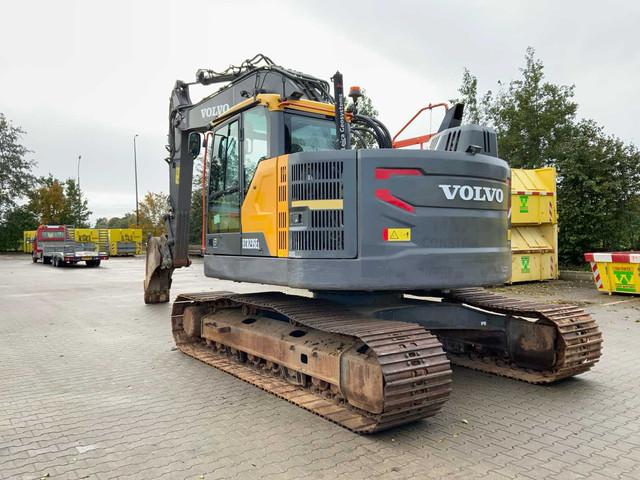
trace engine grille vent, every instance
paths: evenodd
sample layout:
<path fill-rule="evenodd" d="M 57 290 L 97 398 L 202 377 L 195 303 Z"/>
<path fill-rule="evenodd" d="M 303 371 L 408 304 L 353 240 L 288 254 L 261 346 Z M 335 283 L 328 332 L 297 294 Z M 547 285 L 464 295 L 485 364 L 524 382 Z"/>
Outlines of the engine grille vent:
<path fill-rule="evenodd" d="M 337 210 L 313 210 L 311 213 L 311 228 L 317 229 L 332 228 L 344 228 L 344 211 L 336 209 Z"/>
<path fill-rule="evenodd" d="M 306 200 L 343 199 L 343 184 L 344 164 L 340 161 L 328 161 L 326 162 L 310 162 L 291 165 L 291 201 Z"/>
<path fill-rule="evenodd" d="M 460 139 L 461 130 L 457 129 L 452 132 L 448 132 L 445 147 L 445 151 L 457 151 L 459 139 Z"/>
<path fill-rule="evenodd" d="M 288 226 L 288 214 L 287 169 L 287 165 L 279 165 L 278 188 L 278 222 L 277 226 L 278 234 L 278 255 L 279 257 L 288 255 L 288 236 L 287 232 Z"/>
<path fill-rule="evenodd" d="M 289 160 L 289 195 L 290 207 L 289 230 L 289 252 L 292 257 L 301 258 L 355 258 L 357 249 L 356 234 L 357 223 L 355 217 L 356 159 L 355 155 L 348 155 L 343 152 L 320 152 L 320 154 L 309 154 L 305 157 Z"/>
<path fill-rule="evenodd" d="M 344 250 L 344 233 L 342 230 L 333 229 L 329 230 L 315 230 L 293 231 L 291 242 L 292 250 L 297 251 L 339 251 Z"/>

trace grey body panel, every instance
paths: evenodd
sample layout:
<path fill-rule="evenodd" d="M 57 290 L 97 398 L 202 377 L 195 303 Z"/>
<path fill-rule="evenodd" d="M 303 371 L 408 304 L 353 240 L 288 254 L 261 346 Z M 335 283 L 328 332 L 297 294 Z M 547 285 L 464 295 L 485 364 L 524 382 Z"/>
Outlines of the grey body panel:
<path fill-rule="evenodd" d="M 236 256 L 205 256 L 205 275 L 239 281 L 274 284 L 314 290 L 393 290 L 436 289 L 500 284 L 506 281 L 510 273 L 510 246 L 507 238 L 508 218 L 507 208 L 509 168 L 505 162 L 493 156 L 452 151 L 408 150 L 384 150 L 321 152 L 317 154 L 331 161 L 341 160 L 345 165 L 345 171 L 355 163 L 357 181 L 344 183 L 344 199 L 352 192 L 356 195 L 355 202 L 344 202 L 344 228 L 350 241 L 357 241 L 357 256 L 353 258 L 339 258 L 343 252 L 338 252 L 332 257 L 324 252 L 309 251 L 304 258 L 251 258 Z M 474 187 L 491 189 L 494 197 L 450 198 L 440 184 Z M 391 242 L 383 238 L 384 228 L 411 228 L 411 241 Z M 383 189 L 402 202 L 409 203 L 413 211 L 408 211 L 380 199 L 377 192 Z M 375 169 L 420 170 L 420 175 L 393 175 L 377 178 Z M 303 161 L 305 156 L 290 155 L 290 166 Z M 495 197 L 499 190 L 501 202 Z"/>
<path fill-rule="evenodd" d="M 241 232 L 234 232 L 232 233 L 226 233 L 206 234 L 205 254 L 231 255 L 239 255 L 241 252 Z"/>
<path fill-rule="evenodd" d="M 287 286 L 312 290 L 375 290 L 406 291 L 418 288 L 433 289 L 494 285 L 504 283 L 506 278 L 504 271 L 508 272 L 508 265 L 496 266 L 496 252 L 468 255 L 423 255 L 419 252 L 405 252 L 393 258 L 319 259 L 299 259 L 268 257 L 254 257 L 211 255 L 204 255 L 205 276 L 235 281 Z M 510 261 L 510 254 L 505 255 Z M 472 257 L 473 264 L 469 265 Z"/>

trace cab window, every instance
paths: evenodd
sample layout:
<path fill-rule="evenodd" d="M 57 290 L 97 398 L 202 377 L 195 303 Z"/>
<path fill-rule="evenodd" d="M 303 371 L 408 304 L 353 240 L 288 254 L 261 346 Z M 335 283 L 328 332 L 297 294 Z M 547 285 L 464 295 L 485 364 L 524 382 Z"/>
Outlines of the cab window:
<path fill-rule="evenodd" d="M 292 114 L 285 115 L 285 146 L 287 153 L 306 152 L 312 152 L 336 149 L 336 131 L 335 122 L 330 119 L 321 118 Z"/>
<path fill-rule="evenodd" d="M 231 233 L 240 231 L 240 167 L 238 121 L 235 120 L 215 130 L 211 159 L 209 190 L 208 227 L 208 233 Z"/>
<path fill-rule="evenodd" d="M 247 111 L 243 115 L 243 127 L 244 139 L 243 146 L 244 186 L 244 192 L 246 193 L 253 178 L 259 161 L 268 156 L 268 148 L 267 115 L 265 107 L 257 107 Z"/>
<path fill-rule="evenodd" d="M 41 234 L 41 238 L 44 239 L 63 239 L 64 237 L 64 232 L 62 231 L 42 231 Z"/>

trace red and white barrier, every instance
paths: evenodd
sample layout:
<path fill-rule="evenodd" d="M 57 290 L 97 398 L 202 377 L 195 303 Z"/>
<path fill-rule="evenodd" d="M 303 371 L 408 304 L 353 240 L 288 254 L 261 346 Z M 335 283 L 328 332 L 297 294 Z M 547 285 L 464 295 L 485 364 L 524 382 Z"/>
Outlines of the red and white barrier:
<path fill-rule="evenodd" d="M 589 262 L 616 263 L 640 263 L 640 252 L 613 252 L 609 253 L 586 253 L 584 256 L 585 260 Z"/>
<path fill-rule="evenodd" d="M 598 289 L 601 289 L 603 286 L 602 280 L 599 271 L 597 267 L 597 263 L 596 262 L 592 262 L 590 263 L 594 279 L 595 282 Z"/>

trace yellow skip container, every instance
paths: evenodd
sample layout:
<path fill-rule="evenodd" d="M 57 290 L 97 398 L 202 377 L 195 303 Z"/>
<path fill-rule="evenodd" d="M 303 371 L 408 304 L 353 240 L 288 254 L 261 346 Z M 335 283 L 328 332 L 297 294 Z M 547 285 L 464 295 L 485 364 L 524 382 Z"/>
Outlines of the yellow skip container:
<path fill-rule="evenodd" d="M 557 279 L 559 275 L 558 268 L 558 245 L 556 179 L 556 172 L 554 168 L 548 167 L 534 170 L 516 169 L 511 169 L 511 229 L 512 275 L 509 283 Z"/>
<path fill-rule="evenodd" d="M 111 256 L 127 256 L 138 255 L 142 253 L 142 229 L 128 228 L 130 229 L 109 229 L 109 251 Z"/>
<path fill-rule="evenodd" d="M 32 246 L 33 242 L 35 239 L 36 235 L 36 231 L 34 230 L 31 230 L 27 231 L 23 231 L 23 252 L 26 253 L 32 253 L 33 248 Z"/>
<path fill-rule="evenodd" d="M 613 252 L 609 253 L 585 253 L 585 260 L 590 263 L 596 288 L 600 291 L 608 292 L 609 294 L 616 293 L 621 293 L 640 294 L 640 252 Z"/>

